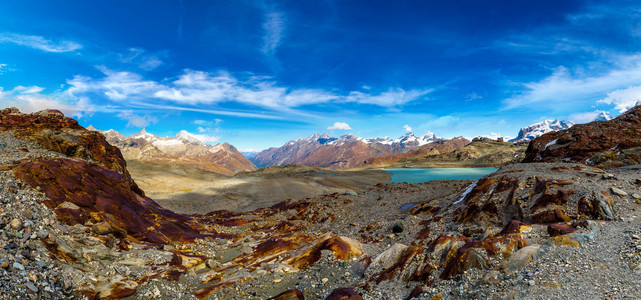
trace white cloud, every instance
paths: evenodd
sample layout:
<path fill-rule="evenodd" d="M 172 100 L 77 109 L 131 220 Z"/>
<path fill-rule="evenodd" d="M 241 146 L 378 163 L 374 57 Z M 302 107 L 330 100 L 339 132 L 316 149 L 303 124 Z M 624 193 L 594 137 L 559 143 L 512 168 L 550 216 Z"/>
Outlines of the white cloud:
<path fill-rule="evenodd" d="M 598 103 L 604 103 L 609 105 L 614 104 L 615 108 L 622 112 L 623 112 L 636 105 L 641 99 L 641 86 L 632 86 L 625 89 L 621 89 L 613 91 L 607 94 L 607 97 L 598 101 Z"/>
<path fill-rule="evenodd" d="M 25 87 L 23 86 L 18 86 L 13 89 L 5 92 L 0 86 L 0 102 L 7 107 L 17 107 L 21 112 L 28 113 L 34 112 L 46 109 L 54 109 L 59 110 L 67 116 L 72 116 L 80 118 L 84 116 L 93 114 L 97 108 L 85 97 L 69 98 L 63 93 L 56 93 L 49 95 L 41 94 L 44 88 L 36 86 Z"/>
<path fill-rule="evenodd" d="M 221 71 L 213 74 L 208 72 L 187 70 L 175 80 L 162 83 L 145 79 L 137 73 L 123 71 L 119 72 L 99 67 L 106 76 L 100 79 L 95 79 L 83 76 L 76 76 L 67 82 L 71 86 L 67 91 L 73 95 L 80 95 L 84 93 L 98 93 L 118 102 L 129 101 L 133 99 L 160 99 L 180 104 L 196 105 L 201 104 L 212 104 L 224 102 L 235 102 L 290 113 L 295 113 L 290 109 L 294 107 L 332 102 L 354 102 L 362 104 L 370 104 L 385 107 L 399 106 L 417 100 L 432 91 L 432 89 L 420 89 L 406 90 L 399 88 L 391 88 L 387 91 L 379 94 L 372 94 L 354 91 L 344 95 L 319 89 L 292 89 L 280 86 L 269 77 L 261 76 L 251 76 L 247 78 L 239 79 L 227 72 Z"/>
<path fill-rule="evenodd" d="M 390 88 L 388 91 L 375 95 L 363 93 L 364 92 L 354 91 L 350 92 L 348 96 L 344 97 L 344 101 L 351 102 L 355 102 L 363 104 L 371 104 L 386 107 L 399 106 L 418 99 L 433 91 L 433 89 L 417 89 L 406 91 L 400 88 Z"/>
<path fill-rule="evenodd" d="M 482 96 L 475 92 L 468 94 L 464 97 L 464 98 L 469 101 L 481 99 L 483 98 Z"/>
<path fill-rule="evenodd" d="M 143 95 L 150 96 L 163 87 L 156 82 L 143 79 L 141 75 L 130 72 L 116 72 L 103 67 L 98 67 L 107 77 L 97 80 L 87 77 L 78 75 L 66 82 L 71 86 L 67 91 L 70 95 L 78 95 L 89 92 L 96 92 L 101 93 L 112 100 L 119 101 L 123 101 L 128 100 L 133 97 L 139 97 Z"/>
<path fill-rule="evenodd" d="M 329 130 L 350 130 L 352 129 L 349 124 L 348 124 L 344 122 L 335 122 L 333 125 L 327 128 Z"/>
<path fill-rule="evenodd" d="M 217 119 L 211 120 L 196 120 L 192 121 L 193 124 L 203 126 L 217 126 L 224 121 L 221 119 L 215 118 Z"/>
<path fill-rule="evenodd" d="M 0 43 L 12 43 L 23 46 L 29 47 L 40 50 L 48 52 L 54 52 L 58 53 L 65 52 L 72 52 L 80 49 L 83 47 L 81 44 L 71 41 L 64 40 L 56 42 L 48 40 L 41 36 L 30 35 L 26 35 L 11 33 L 4 33 L 0 35 Z"/>
<path fill-rule="evenodd" d="M 408 132 L 412 132 L 412 128 L 408 125 L 407 124 L 402 127 Z"/>
<path fill-rule="evenodd" d="M 8 71 L 7 66 L 7 64 L 0 64 L 0 74 L 3 74 L 7 72 Z"/>
<path fill-rule="evenodd" d="M 156 123 L 158 120 L 156 117 L 147 115 L 139 115 L 134 113 L 130 110 L 119 112 L 118 117 L 127 121 L 127 126 L 140 127 L 145 127 L 152 123 Z"/>
<path fill-rule="evenodd" d="M 568 116 L 568 120 L 578 124 L 587 123 L 592 121 L 599 114 L 603 112 L 601 111 L 596 110 L 598 111 L 586 112 L 574 113 Z"/>
<path fill-rule="evenodd" d="M 586 76 L 585 73 L 594 74 L 596 73 L 578 69 L 572 72 L 567 68 L 562 66 L 555 69 L 551 75 L 539 81 L 522 84 L 526 91 L 504 101 L 507 109 L 535 105 L 540 106 L 557 107 L 561 105 L 568 105 L 590 102 L 603 97 L 609 92 L 641 83 L 641 55 L 619 57 L 616 65 L 592 76 Z M 623 103 L 622 100 L 615 101 L 614 97 L 609 100 L 603 99 L 601 103 Z"/>
<path fill-rule="evenodd" d="M 151 54 L 147 53 L 144 49 L 138 48 L 130 48 L 126 54 L 119 54 L 120 60 L 125 63 L 129 63 L 137 65 L 139 68 L 147 71 L 152 70 L 164 64 L 158 54 Z"/>
<path fill-rule="evenodd" d="M 262 52 L 267 55 L 274 55 L 280 42 L 283 37 L 283 33 L 285 28 L 285 24 L 284 15 L 282 12 L 272 11 L 268 11 L 264 16 L 263 29 L 265 32 L 263 36 L 263 45 L 261 49 Z"/>

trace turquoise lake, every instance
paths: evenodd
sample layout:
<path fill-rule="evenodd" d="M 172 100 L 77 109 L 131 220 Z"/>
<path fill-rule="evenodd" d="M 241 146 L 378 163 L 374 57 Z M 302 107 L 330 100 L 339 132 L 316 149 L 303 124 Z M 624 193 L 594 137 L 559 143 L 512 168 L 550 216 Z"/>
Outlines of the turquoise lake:
<path fill-rule="evenodd" d="M 390 182 L 400 182 L 417 183 L 435 180 L 477 180 L 488 174 L 495 172 L 498 168 L 399 168 L 395 169 L 383 169 L 392 174 Z"/>

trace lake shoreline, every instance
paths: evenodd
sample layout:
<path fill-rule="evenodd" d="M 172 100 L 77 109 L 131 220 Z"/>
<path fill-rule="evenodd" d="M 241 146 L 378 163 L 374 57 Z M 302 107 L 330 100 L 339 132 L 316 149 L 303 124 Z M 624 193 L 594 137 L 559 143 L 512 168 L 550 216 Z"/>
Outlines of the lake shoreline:
<path fill-rule="evenodd" d="M 411 183 L 418 183 L 436 180 L 477 180 L 489 174 L 496 172 L 498 168 L 489 167 L 481 168 L 462 168 L 398 168 L 382 169 L 385 171 L 392 174 L 390 180 L 387 182 L 394 183 L 404 182 Z"/>

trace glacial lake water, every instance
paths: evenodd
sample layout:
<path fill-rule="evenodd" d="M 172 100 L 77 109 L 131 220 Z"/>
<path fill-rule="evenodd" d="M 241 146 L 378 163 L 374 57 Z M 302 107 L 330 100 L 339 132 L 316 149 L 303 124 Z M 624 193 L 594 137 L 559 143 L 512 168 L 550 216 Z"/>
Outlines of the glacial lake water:
<path fill-rule="evenodd" d="M 488 174 L 492 173 L 498 170 L 497 168 L 398 168 L 394 169 L 383 169 L 392 174 L 390 182 L 400 182 L 417 183 L 435 180 L 477 180 Z"/>

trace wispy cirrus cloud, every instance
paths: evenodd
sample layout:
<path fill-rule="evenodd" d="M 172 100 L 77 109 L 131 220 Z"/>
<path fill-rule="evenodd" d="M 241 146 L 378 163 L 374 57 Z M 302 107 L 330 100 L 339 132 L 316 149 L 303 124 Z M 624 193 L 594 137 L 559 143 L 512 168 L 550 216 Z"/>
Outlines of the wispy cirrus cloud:
<path fill-rule="evenodd" d="M 157 117 L 146 114 L 143 115 L 137 114 L 130 110 L 121 111 L 117 116 L 122 119 L 127 121 L 127 127 L 145 127 L 151 124 L 158 122 L 158 118 Z"/>
<path fill-rule="evenodd" d="M 230 73 L 222 71 L 211 73 L 202 71 L 186 70 L 173 81 L 165 80 L 161 82 L 146 79 L 140 74 L 124 71 L 114 71 L 101 66 L 100 68 L 106 77 L 96 79 L 84 76 L 76 76 L 67 82 L 70 86 L 67 93 L 79 96 L 92 93 L 101 95 L 116 102 L 129 102 L 133 100 L 138 100 L 146 105 L 157 105 L 150 100 L 157 99 L 177 105 L 210 105 L 228 102 L 234 102 L 275 111 L 295 113 L 292 109 L 302 106 L 329 103 L 354 102 L 360 104 L 369 104 L 384 107 L 390 107 L 401 106 L 409 102 L 421 99 L 434 89 L 419 89 L 405 90 L 401 88 L 392 88 L 378 94 L 355 91 L 341 94 L 334 91 L 328 91 L 321 89 L 297 88 L 290 88 L 280 85 L 270 77 L 262 76 L 251 76 L 239 79 Z"/>
<path fill-rule="evenodd" d="M 76 97 L 70 98 L 65 93 L 57 92 L 50 94 L 43 94 L 44 88 L 37 86 L 19 86 L 7 91 L 0 87 L 0 103 L 9 107 L 17 107 L 21 112 L 29 113 L 46 109 L 56 109 L 61 111 L 68 116 L 80 117 L 91 115 L 96 111 L 96 107 L 91 103 L 87 97 Z"/>
<path fill-rule="evenodd" d="M 160 66 L 164 64 L 160 56 L 164 56 L 161 51 L 159 54 L 155 54 L 149 53 L 145 50 L 140 48 L 130 48 L 127 52 L 123 54 L 119 54 L 120 61 L 126 63 L 133 64 L 137 66 L 141 69 L 147 71 L 153 70 Z"/>
<path fill-rule="evenodd" d="M 67 52 L 72 52 L 83 48 L 83 46 L 77 42 L 65 40 L 57 41 L 49 40 L 41 36 L 31 35 L 26 35 L 14 33 L 0 33 L 0 43 L 11 43 L 36 49 L 48 52 L 60 53 Z"/>
<path fill-rule="evenodd" d="M 285 17 L 283 12 L 272 10 L 267 10 L 264 16 L 264 21 L 262 25 L 264 31 L 263 40 L 263 44 L 261 50 L 265 55 L 272 56 L 275 54 L 278 47 L 281 41 L 284 36 L 285 24 Z"/>

